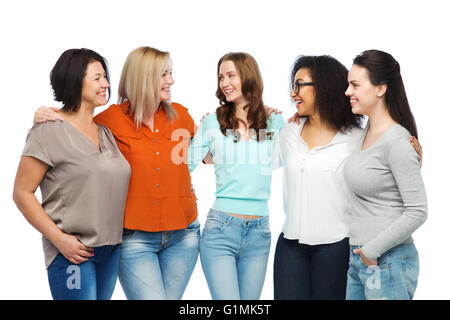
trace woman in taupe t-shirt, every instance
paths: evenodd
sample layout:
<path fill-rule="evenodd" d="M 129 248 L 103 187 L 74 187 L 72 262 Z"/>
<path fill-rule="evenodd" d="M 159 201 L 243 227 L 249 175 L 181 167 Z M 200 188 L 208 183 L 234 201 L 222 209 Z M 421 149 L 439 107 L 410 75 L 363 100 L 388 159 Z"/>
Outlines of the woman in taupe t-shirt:
<path fill-rule="evenodd" d="M 94 108 L 106 104 L 109 93 L 109 77 L 105 59 L 93 51 L 86 49 L 71 49 L 63 53 L 52 70 L 50 77 L 55 99 L 64 105 L 60 113 L 64 120 L 60 122 L 48 122 L 34 125 L 29 132 L 16 177 L 13 197 L 17 206 L 25 217 L 43 236 L 43 244 L 46 264 L 51 292 L 54 299 L 110 299 L 114 290 L 117 277 L 120 248 L 119 244 L 122 240 L 123 217 L 130 173 L 130 166 L 119 150 L 112 134 L 109 129 L 93 121 Z M 34 194 L 39 185 L 42 195 L 41 205 Z"/>

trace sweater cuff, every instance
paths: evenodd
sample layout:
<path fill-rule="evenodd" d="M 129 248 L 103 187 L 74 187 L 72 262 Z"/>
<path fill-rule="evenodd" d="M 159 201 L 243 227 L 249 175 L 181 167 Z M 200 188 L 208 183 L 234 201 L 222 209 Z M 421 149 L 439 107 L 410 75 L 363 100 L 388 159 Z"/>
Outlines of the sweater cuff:
<path fill-rule="evenodd" d="M 375 249 L 370 247 L 370 245 L 366 245 L 362 247 L 361 246 L 361 250 L 364 255 L 365 256 L 369 259 L 372 260 L 376 260 L 381 256 Z"/>

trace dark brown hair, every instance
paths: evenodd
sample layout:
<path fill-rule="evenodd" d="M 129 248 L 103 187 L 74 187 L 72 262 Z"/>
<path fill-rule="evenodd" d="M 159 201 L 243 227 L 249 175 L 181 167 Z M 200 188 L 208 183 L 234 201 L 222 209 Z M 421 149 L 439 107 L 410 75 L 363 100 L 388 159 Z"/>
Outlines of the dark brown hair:
<path fill-rule="evenodd" d="M 384 98 L 389 113 L 393 120 L 400 124 L 410 132 L 410 134 L 418 138 L 418 134 L 415 120 L 410 108 L 400 72 L 400 65 L 390 54 L 379 50 L 367 50 L 354 58 L 353 63 L 361 67 L 365 68 L 368 72 L 370 83 L 375 86 L 385 84 L 387 85 L 387 89 Z"/>
<path fill-rule="evenodd" d="M 61 55 L 50 73 L 50 80 L 54 95 L 55 100 L 63 103 L 62 110 L 77 112 L 81 103 L 83 77 L 85 77 L 87 68 L 89 63 L 97 61 L 101 63 L 106 74 L 107 80 L 109 84 L 109 71 L 108 71 L 106 59 L 94 51 L 86 48 L 82 48 L 80 49 L 70 49 L 66 51 Z M 110 87 L 108 87 L 108 101 L 110 96 Z"/>
<path fill-rule="evenodd" d="M 223 62 L 228 61 L 233 62 L 241 81 L 241 90 L 244 97 L 248 103 L 245 107 L 247 110 L 247 120 L 249 124 L 249 129 L 254 129 L 257 133 L 256 137 L 257 141 L 263 140 L 267 137 L 270 137 L 270 133 L 266 134 L 267 124 L 267 116 L 262 96 L 263 92 L 263 83 L 260 71 L 257 62 L 250 54 L 242 52 L 232 52 L 225 55 L 219 60 L 217 69 L 218 81 L 218 86 L 216 92 L 216 96 L 220 102 L 220 107 L 217 108 L 216 113 L 221 131 L 225 136 L 227 129 L 232 129 L 236 131 L 239 127 L 239 122 L 244 122 L 235 116 L 235 106 L 233 102 L 228 102 L 220 87 L 220 81 L 219 77 L 220 67 Z"/>

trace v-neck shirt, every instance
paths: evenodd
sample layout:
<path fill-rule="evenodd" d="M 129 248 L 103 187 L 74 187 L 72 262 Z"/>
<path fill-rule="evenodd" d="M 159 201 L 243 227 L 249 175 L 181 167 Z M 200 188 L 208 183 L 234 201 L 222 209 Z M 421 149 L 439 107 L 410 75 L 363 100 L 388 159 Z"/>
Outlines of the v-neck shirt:
<path fill-rule="evenodd" d="M 357 145 L 354 152 L 349 158 L 344 169 L 345 180 L 351 192 L 352 216 L 352 222 L 350 228 L 350 244 L 360 246 L 365 256 L 370 259 L 375 260 L 388 250 L 399 244 L 413 242 L 412 233 L 427 219 L 427 202 L 424 184 L 421 175 L 418 155 L 410 143 L 409 138 L 410 134 L 405 128 L 398 124 L 394 124 L 384 131 L 375 142 L 362 151 L 362 147 L 369 125 Z"/>
<path fill-rule="evenodd" d="M 100 127 L 98 126 L 97 130 L 98 136 L 98 146 L 96 145 L 94 141 L 93 141 L 86 135 L 74 125 L 69 121 L 65 120 L 63 120 L 66 125 L 69 126 L 73 127 L 75 134 L 78 134 L 80 137 L 80 139 L 86 139 L 86 143 L 90 143 L 97 149 L 98 149 L 100 153 L 102 151 L 101 142 L 101 136 L 102 132 Z"/>
<path fill-rule="evenodd" d="M 122 241 L 123 221 L 124 211 L 130 173 L 130 166 L 119 150 L 112 134 L 107 127 L 99 125 L 99 141 L 100 149 L 86 136 L 66 120 L 36 124 L 29 130 L 22 156 L 34 157 L 50 166 L 39 185 L 42 196 L 42 207 L 57 226 L 65 233 L 77 236 L 82 243 L 89 247 L 95 247 L 118 244 Z M 47 239 L 43 236 L 43 246 L 47 269 L 58 253 L 57 248 Z"/>
<path fill-rule="evenodd" d="M 343 175 L 343 167 L 347 158 L 354 150 L 363 132 L 361 128 L 353 128 L 346 133 L 338 132 L 328 144 L 310 149 L 301 136 L 306 119 L 301 117 L 300 124 L 292 122 L 285 125 L 275 143 L 273 154 L 274 158 L 273 163 L 274 168 L 283 167 L 283 201 L 286 218 L 282 229 L 285 239 L 296 240 L 303 244 L 312 245 L 327 244 L 337 242 L 348 236 L 351 217 L 350 194 L 346 186 Z"/>

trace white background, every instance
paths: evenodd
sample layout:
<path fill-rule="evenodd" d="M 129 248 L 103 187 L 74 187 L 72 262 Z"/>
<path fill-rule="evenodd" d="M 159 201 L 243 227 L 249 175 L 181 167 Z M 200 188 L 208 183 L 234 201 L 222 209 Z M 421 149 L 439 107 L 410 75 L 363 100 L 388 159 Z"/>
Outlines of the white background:
<path fill-rule="evenodd" d="M 17 1 L 0 2 L 0 67 L 1 117 L 0 136 L 2 143 L 0 194 L 0 299 L 51 299 L 44 263 L 40 234 L 27 223 L 12 201 L 13 182 L 27 132 L 31 126 L 34 112 L 39 105 L 56 106 L 49 83 L 49 72 L 60 55 L 65 49 L 85 47 L 95 50 L 108 59 L 110 68 L 112 92 L 110 103 L 116 103 L 119 77 L 127 54 L 138 46 L 146 45 L 170 52 L 173 60 L 175 84 L 172 88 L 172 100 L 185 105 L 196 122 L 207 112 L 213 112 L 219 103 L 215 97 L 217 60 L 229 51 L 244 51 L 253 55 L 259 64 L 265 84 L 264 99 L 266 104 L 281 109 L 286 120 L 295 110 L 290 103 L 288 85 L 290 68 L 296 56 L 306 54 L 330 54 L 350 68 L 353 56 L 367 49 L 380 49 L 391 53 L 400 63 L 409 100 L 418 125 L 419 136 L 424 152 L 423 177 L 426 185 L 429 207 L 429 219 L 414 235 L 421 261 L 421 271 L 415 299 L 449 299 L 450 279 L 447 275 L 450 258 L 448 253 L 450 220 L 448 181 L 450 177 L 448 170 L 449 155 L 447 138 L 449 113 L 449 53 L 448 46 L 450 25 L 444 1 L 385 1 L 321 1 L 317 0 L 273 1 L 232 0 L 188 1 L 93 1 Z M 262 299 L 273 299 L 273 251 L 283 223 L 281 169 L 273 175 L 271 205 L 272 248 Z M 214 200 L 215 180 L 212 166 L 199 166 L 192 176 L 198 198 L 199 218 L 203 227 L 207 212 Z M 199 261 L 185 293 L 184 299 L 211 299 Z M 113 299 L 125 299 L 124 294 L 118 282 Z"/>

